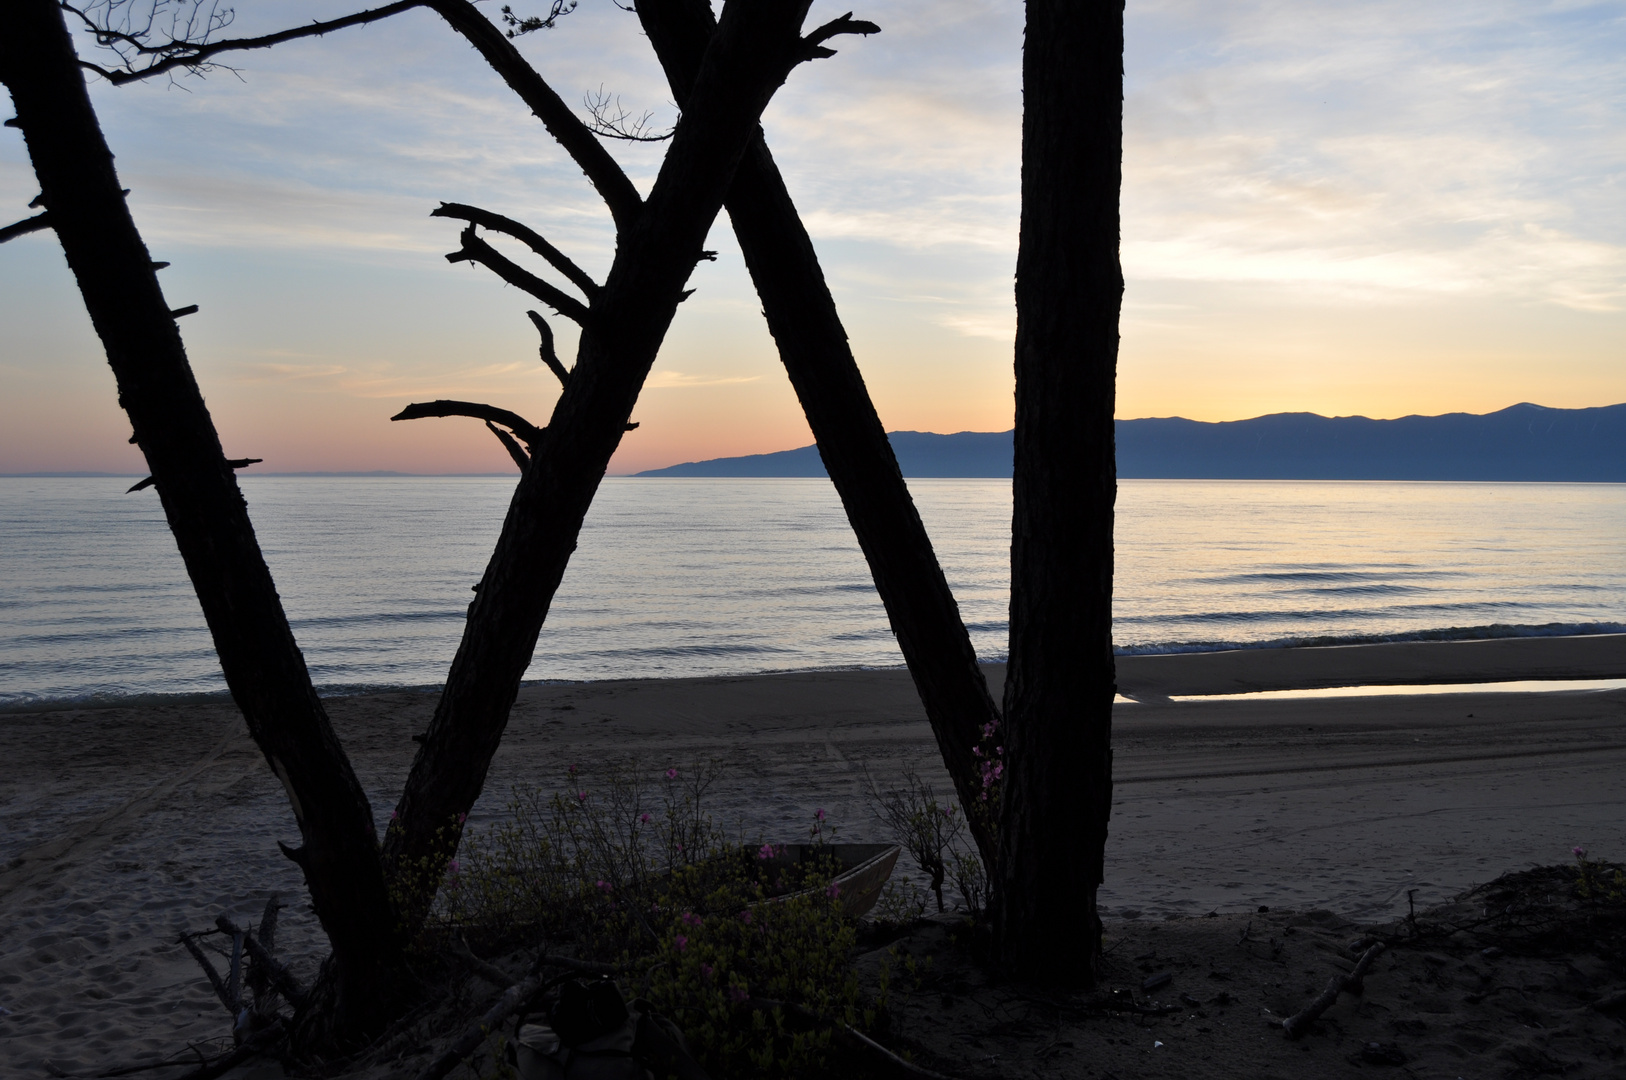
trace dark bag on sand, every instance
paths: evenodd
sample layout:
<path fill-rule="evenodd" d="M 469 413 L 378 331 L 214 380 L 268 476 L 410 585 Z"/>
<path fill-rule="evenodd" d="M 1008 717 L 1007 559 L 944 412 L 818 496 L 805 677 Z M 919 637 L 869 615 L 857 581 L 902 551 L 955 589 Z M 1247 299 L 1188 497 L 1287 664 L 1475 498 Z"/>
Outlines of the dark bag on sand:
<path fill-rule="evenodd" d="M 628 1019 L 628 1010 L 619 990 L 611 979 L 605 977 L 589 980 L 572 980 L 561 987 L 559 997 L 550 1014 L 551 1026 L 565 1045 L 572 1048 L 600 1038 L 622 1027 Z"/>

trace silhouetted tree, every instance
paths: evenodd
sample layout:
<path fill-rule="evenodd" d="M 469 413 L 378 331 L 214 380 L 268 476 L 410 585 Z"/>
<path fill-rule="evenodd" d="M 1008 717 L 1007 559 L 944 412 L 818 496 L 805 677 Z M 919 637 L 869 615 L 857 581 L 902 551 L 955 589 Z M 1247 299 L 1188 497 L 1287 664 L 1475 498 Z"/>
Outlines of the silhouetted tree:
<path fill-rule="evenodd" d="M 319 919 L 331 941 L 336 992 L 331 1005 L 338 1023 L 366 1029 L 388 1008 L 387 984 L 379 976 L 392 970 L 397 947 L 371 810 L 314 690 L 258 545 L 242 498 L 186 356 L 175 316 L 159 287 L 154 263 L 130 216 L 61 14 L 53 0 L 20 0 L 9 6 L 6 30 L 0 34 L 0 78 L 10 91 L 41 189 L 46 222 L 55 231 L 117 380 L 119 398 L 154 477 L 158 494 L 209 626 L 227 682 L 256 742 L 287 791 L 304 842 L 287 853 L 302 866 Z"/>
<path fill-rule="evenodd" d="M 1024 975 L 1090 982 L 1099 953 L 1101 928 L 1096 906 L 1111 802 L 1111 714 L 1115 679 L 1111 637 L 1113 548 L 1115 375 L 1123 281 L 1119 260 L 1119 197 L 1121 189 L 1123 0 L 1028 0 L 1023 65 L 1022 215 L 1017 269 L 1016 408 L 1010 645 L 1005 694 L 1005 777 L 995 934 L 1002 961 Z"/>

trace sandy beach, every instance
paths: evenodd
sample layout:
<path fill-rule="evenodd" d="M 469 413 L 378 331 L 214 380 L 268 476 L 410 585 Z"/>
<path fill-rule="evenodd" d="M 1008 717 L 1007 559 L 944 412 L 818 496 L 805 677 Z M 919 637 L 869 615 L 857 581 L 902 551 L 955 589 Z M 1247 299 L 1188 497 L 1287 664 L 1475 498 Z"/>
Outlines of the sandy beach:
<path fill-rule="evenodd" d="M 1512 870 L 1566 861 L 1574 844 L 1610 860 L 1626 854 L 1626 690 L 1187 701 L 1181 695 L 1306 687 L 1626 677 L 1626 635 L 1122 658 L 1120 687 L 1136 698 L 1115 708 L 1116 791 L 1103 904 L 1119 921 L 1275 909 L 1324 910 L 1351 922 L 1381 922 L 1404 912 L 1410 890 L 1421 908 Z M 283 953 L 308 974 L 321 949 L 295 870 L 274 844 L 296 836 L 285 798 L 228 701 L 190 702 L 0 714 L 0 1008 L 0 1074 L 23 1076 L 164 1052 L 223 1033 L 222 1015 L 175 934 L 210 925 L 221 911 L 246 919 L 275 890 L 296 902 L 284 913 Z M 884 785 L 908 765 L 948 789 L 907 672 L 886 670 L 528 686 L 521 694 L 474 823 L 497 814 L 514 783 L 552 784 L 567 767 L 635 756 L 652 768 L 716 757 L 727 767 L 712 800 L 713 815 L 756 836 L 796 837 L 823 807 L 848 839 L 882 839 L 865 797 L 865 771 Z M 330 700 L 331 715 L 381 820 L 388 816 L 435 695 L 399 692 Z M 1003 669 L 988 668 L 997 695 Z"/>

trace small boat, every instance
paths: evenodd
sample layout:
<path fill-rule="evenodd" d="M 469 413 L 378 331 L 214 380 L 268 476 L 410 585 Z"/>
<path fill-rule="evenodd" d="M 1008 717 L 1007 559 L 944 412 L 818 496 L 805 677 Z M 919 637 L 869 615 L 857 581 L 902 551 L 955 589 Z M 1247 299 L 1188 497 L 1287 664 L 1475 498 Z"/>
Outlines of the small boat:
<path fill-rule="evenodd" d="M 898 845 L 841 843 L 811 844 L 770 845 L 773 855 L 765 858 L 758 856 L 758 865 L 770 874 L 826 859 L 834 859 L 838 873 L 823 889 L 833 888 L 845 915 L 855 918 L 865 915 L 874 907 L 902 852 Z M 801 890 L 770 897 L 762 903 L 773 903 L 808 894 L 815 890 Z"/>

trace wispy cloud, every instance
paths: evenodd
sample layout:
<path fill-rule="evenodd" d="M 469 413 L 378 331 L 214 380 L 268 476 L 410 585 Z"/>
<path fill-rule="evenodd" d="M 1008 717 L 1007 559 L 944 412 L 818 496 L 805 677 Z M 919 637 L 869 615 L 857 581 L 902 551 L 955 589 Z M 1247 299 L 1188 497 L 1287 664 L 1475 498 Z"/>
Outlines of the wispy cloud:
<path fill-rule="evenodd" d="M 1626 161 L 1626 84 L 1617 47 L 1626 44 L 1626 14 L 1598 4 L 1490 4 L 1469 5 L 1236 3 L 1219 6 L 1169 2 L 1140 8 L 1131 25 L 1142 32 L 1144 65 L 1133 64 L 1126 123 L 1124 261 L 1132 279 L 1271 282 L 1366 304 L 1378 296 L 1483 295 L 1597 311 L 1618 309 L 1626 276 L 1626 214 L 1617 189 Z"/>
<path fill-rule="evenodd" d="M 645 383 L 645 388 L 654 390 L 665 389 L 681 389 L 730 385 L 757 382 L 761 376 L 713 376 L 687 373 L 671 370 L 663 370 L 651 373 Z"/>

